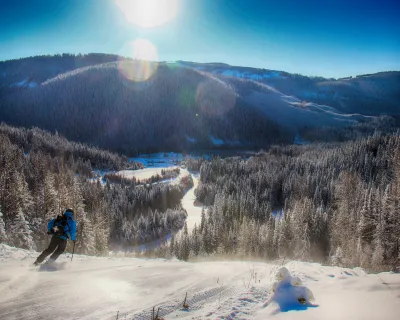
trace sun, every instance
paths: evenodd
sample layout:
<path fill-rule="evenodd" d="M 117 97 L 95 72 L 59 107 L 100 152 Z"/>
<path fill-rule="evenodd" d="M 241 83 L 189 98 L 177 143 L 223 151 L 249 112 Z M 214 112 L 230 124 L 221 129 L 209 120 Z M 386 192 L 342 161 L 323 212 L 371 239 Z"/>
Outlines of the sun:
<path fill-rule="evenodd" d="M 171 20 L 176 16 L 178 9 L 180 0 L 116 0 L 117 5 L 121 10 L 125 16 L 128 22 L 133 23 L 143 28 L 150 28 L 162 25 Z"/>

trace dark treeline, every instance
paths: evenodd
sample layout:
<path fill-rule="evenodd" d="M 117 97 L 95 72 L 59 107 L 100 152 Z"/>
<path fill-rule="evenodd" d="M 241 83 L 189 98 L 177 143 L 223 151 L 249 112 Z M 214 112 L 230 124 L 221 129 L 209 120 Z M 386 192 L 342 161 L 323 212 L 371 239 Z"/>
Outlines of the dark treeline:
<path fill-rule="evenodd" d="M 185 234 L 173 242 L 172 252 L 182 259 L 207 255 L 219 255 L 273 259 L 281 258 L 312 260 L 346 266 L 360 266 L 373 270 L 394 270 L 399 266 L 400 250 L 400 135 L 376 135 L 353 142 L 302 146 L 274 147 L 267 153 L 261 153 L 247 161 L 237 158 L 221 159 L 217 158 L 202 164 L 199 185 L 196 192 L 197 199 L 209 207 L 202 215 L 201 225 L 196 227 L 191 234 Z"/>
<path fill-rule="evenodd" d="M 141 186 L 113 184 L 108 183 L 104 185 L 98 180 L 94 180 L 91 173 L 93 169 L 90 163 L 105 164 L 114 168 L 127 164 L 124 159 L 116 155 L 69 142 L 57 135 L 52 135 L 36 129 L 28 130 L 2 126 L 0 134 L 0 242 L 24 248 L 42 250 L 47 244 L 49 239 L 46 233 L 47 221 L 59 214 L 67 207 L 73 207 L 78 224 L 77 252 L 89 254 L 107 254 L 110 245 L 134 245 L 157 239 L 182 227 L 187 213 L 180 208 L 180 200 L 187 189 L 191 187 L 192 183 L 189 178 L 175 185 L 161 184 Z M 29 142 L 29 153 L 24 148 L 27 138 Z M 82 147 L 89 150 L 82 151 Z"/>

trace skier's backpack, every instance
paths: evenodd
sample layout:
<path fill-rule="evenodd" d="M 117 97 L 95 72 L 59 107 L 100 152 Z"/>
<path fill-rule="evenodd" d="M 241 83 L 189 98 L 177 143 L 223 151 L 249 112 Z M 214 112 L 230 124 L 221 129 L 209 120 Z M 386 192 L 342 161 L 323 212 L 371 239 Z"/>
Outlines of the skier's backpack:
<path fill-rule="evenodd" d="M 54 222 L 53 227 L 53 234 L 59 236 L 67 236 L 67 235 L 64 230 L 67 224 L 67 217 L 66 217 L 63 215 L 58 215 Z"/>

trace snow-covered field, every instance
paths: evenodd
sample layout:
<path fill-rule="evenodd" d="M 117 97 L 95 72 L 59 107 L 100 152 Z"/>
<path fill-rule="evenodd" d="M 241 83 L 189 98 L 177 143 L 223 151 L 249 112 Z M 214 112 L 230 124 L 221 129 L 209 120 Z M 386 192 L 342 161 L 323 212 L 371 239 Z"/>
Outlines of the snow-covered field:
<path fill-rule="evenodd" d="M 160 307 L 160 315 L 165 319 L 344 319 L 397 319 L 400 312 L 400 274 L 383 273 L 376 275 L 367 275 L 360 269 L 347 269 L 293 261 L 285 264 L 292 276 L 285 279 L 278 277 L 282 281 L 275 284 L 278 266 L 270 263 L 232 261 L 190 263 L 173 260 L 124 258 L 102 258 L 75 256 L 71 264 L 68 253 L 59 259 L 57 271 L 40 271 L 29 267 L 38 253 L 12 248 L 0 243 L 0 319 L 116 319 L 118 311 L 118 319 L 151 319 L 151 309 Z M 315 300 L 301 304 L 296 300 L 300 296 L 309 297 L 314 296 Z M 189 308 L 185 311 L 182 306 L 186 291 L 188 295 L 187 301 Z"/>
<path fill-rule="evenodd" d="M 134 177 L 139 180 L 148 179 L 152 177 L 152 176 L 156 176 L 157 174 L 161 176 L 161 171 L 165 168 L 163 167 L 156 168 L 152 167 L 151 168 L 147 168 L 136 170 L 122 170 L 117 173 L 125 178 L 131 179 Z M 168 167 L 172 169 L 177 167 Z"/>
<path fill-rule="evenodd" d="M 177 168 L 179 163 L 183 160 L 182 154 L 178 153 L 168 152 L 170 153 L 164 153 L 146 154 L 130 159 L 130 160 L 138 162 L 144 165 L 145 169 L 133 170 L 123 170 L 118 172 L 118 174 L 126 178 L 130 179 L 134 177 L 141 180 L 144 179 L 148 179 L 157 174 L 161 176 L 161 171 L 164 169 L 172 169 Z"/>

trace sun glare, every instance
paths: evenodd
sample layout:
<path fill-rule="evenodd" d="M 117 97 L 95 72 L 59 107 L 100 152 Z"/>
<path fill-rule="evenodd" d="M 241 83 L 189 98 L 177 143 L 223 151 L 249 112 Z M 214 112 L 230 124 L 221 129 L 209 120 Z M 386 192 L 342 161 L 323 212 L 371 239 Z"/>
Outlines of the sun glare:
<path fill-rule="evenodd" d="M 150 28 L 158 26 L 164 24 L 169 21 L 173 19 L 176 15 L 178 10 L 179 4 L 179 0 L 116 0 L 117 5 L 121 10 L 125 16 L 128 22 L 133 23 L 143 28 Z"/>
<path fill-rule="evenodd" d="M 139 38 L 129 44 L 127 49 L 126 55 L 134 59 L 135 60 L 130 62 L 125 61 L 119 62 L 119 69 L 121 74 L 127 79 L 132 81 L 139 82 L 147 81 L 157 70 L 158 64 L 157 60 L 158 60 L 157 50 L 155 46 L 148 40 Z"/>

